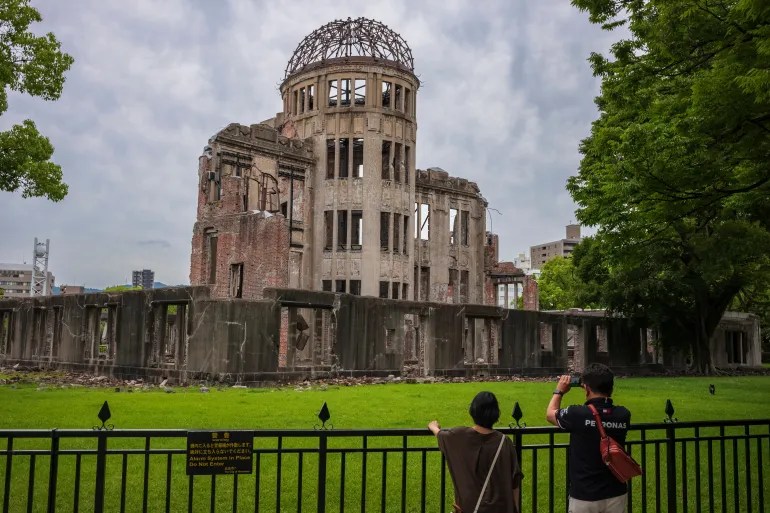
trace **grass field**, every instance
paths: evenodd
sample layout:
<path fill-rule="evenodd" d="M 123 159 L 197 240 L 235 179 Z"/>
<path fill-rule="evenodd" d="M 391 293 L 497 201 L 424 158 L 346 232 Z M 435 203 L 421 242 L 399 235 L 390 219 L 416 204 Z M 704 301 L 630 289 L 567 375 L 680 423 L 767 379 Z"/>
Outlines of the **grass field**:
<path fill-rule="evenodd" d="M 496 394 L 501 406 L 501 425 L 509 424 L 514 403 L 518 401 L 528 426 L 546 425 L 544 412 L 555 384 L 548 382 L 505 381 L 477 383 L 395 384 L 357 386 L 325 386 L 246 389 L 238 388 L 211 388 L 209 393 L 202 393 L 197 387 L 173 389 L 173 394 L 158 388 L 139 389 L 133 393 L 115 392 L 115 388 L 39 388 L 35 385 L 0 386 L 0 428 L 91 428 L 103 401 L 108 400 L 112 413 L 111 421 L 118 428 L 174 428 L 197 429 L 228 428 L 269 429 L 308 429 L 317 422 L 315 415 L 326 401 L 331 413 L 331 422 L 338 428 L 422 428 L 433 418 L 438 418 L 443 426 L 463 425 L 470 422 L 466 408 L 477 391 L 488 390 Z M 749 377 L 691 378 L 637 378 L 617 379 L 615 402 L 631 409 L 634 424 L 663 421 L 666 400 L 670 399 L 680 420 L 745 419 L 770 417 L 770 402 L 766 399 L 770 388 L 770 376 Z M 563 404 L 581 403 L 585 398 L 581 389 L 566 394 Z M 708 389 L 710 383 L 715 384 L 716 394 L 710 395 Z"/>
<path fill-rule="evenodd" d="M 115 428 L 250 429 L 310 429 L 317 423 L 316 413 L 327 401 L 335 429 L 376 428 L 422 428 L 435 417 L 446 427 L 470 423 L 466 408 L 477 391 L 490 390 L 498 396 L 503 414 L 499 425 L 507 426 L 515 401 L 519 402 L 528 426 L 545 426 L 544 413 L 554 387 L 553 382 L 498 382 L 290 387 L 268 389 L 212 388 L 205 394 L 198 388 L 174 388 L 172 394 L 156 387 L 127 393 L 125 389 L 45 386 L 22 384 L 0 386 L 0 429 L 90 428 L 99 423 L 96 416 L 103 402 L 108 399 Z M 770 376 L 703 378 L 630 378 L 616 380 L 615 401 L 630 408 L 634 424 L 662 422 L 666 399 L 672 400 L 679 421 L 770 418 L 770 407 L 765 399 L 770 391 Z M 402 469 L 406 471 L 407 511 L 419 511 L 419 503 L 425 496 L 427 511 L 438 511 L 440 501 L 451 504 L 451 483 L 442 499 L 437 482 L 442 463 L 429 436 L 409 439 L 409 447 L 431 447 L 426 457 L 428 481 L 425 495 L 420 490 L 421 454 L 370 453 L 367 478 L 363 476 L 364 462 L 360 454 L 349 454 L 345 477 L 340 476 L 341 455 L 329 455 L 329 511 L 339 510 L 341 482 L 345 482 L 345 511 L 361 511 L 362 491 L 366 490 L 365 511 L 400 511 Z M 317 438 L 283 439 L 280 477 L 275 439 L 255 440 L 255 448 L 262 449 L 260 473 L 242 477 L 237 492 L 239 510 L 255 510 L 255 495 L 259 496 L 260 511 L 275 511 L 277 498 L 282 497 L 281 511 L 297 511 L 297 498 L 302 496 L 302 511 L 314 511 Z M 176 449 L 178 454 L 156 454 L 146 460 L 140 449 L 151 442 L 141 439 L 116 440 L 111 448 L 135 449 L 137 454 L 108 456 L 107 476 L 121 476 L 121 463 L 127 468 L 126 512 L 142 510 L 143 480 L 147 475 L 148 511 L 164 510 L 168 475 L 170 511 L 185 510 L 189 485 L 184 467 L 184 439 L 152 438 L 152 450 Z M 556 450 L 549 464 L 548 435 L 529 435 L 524 445 L 544 444 L 542 449 L 529 448 L 523 456 L 526 510 L 564 511 L 564 448 Z M 36 483 L 31 511 L 44 510 L 47 497 L 48 459 L 41 455 L 34 464 L 28 455 L 14 458 L 10 511 L 27 510 L 28 475 L 34 473 Z M 65 456 L 59 462 L 58 500 L 62 510 L 72 510 L 74 475 L 82 475 L 79 511 L 92 510 L 94 456 L 83 456 L 81 468 L 73 456 Z M 744 464 L 749 446 L 731 439 L 713 441 L 714 454 L 725 453 L 724 466 L 715 455 L 713 461 L 716 483 L 727 483 L 728 505 L 740 491 L 733 490 L 731 468 L 735 468 L 740 483 L 746 483 Z M 685 499 L 693 512 L 696 488 L 706 502 L 710 488 L 707 484 L 707 443 L 686 444 L 688 462 L 701 460 L 701 486 L 691 469 L 677 477 L 678 487 L 687 484 L 691 494 Z M 648 445 L 644 452 L 649 468 L 644 486 L 652 498 L 656 479 L 665 484 L 666 468 L 656 469 L 652 462 L 665 456 L 665 445 Z M 233 476 L 218 476 L 216 497 L 217 511 L 228 511 L 236 493 Z M 208 511 L 212 496 L 209 478 L 195 478 L 193 511 Z M 106 511 L 119 511 L 120 478 L 108 478 Z M 46 450 L 50 440 L 25 440 L 16 438 L 14 449 Z M 370 437 L 369 448 L 401 446 L 401 438 Z M 62 449 L 93 448 L 93 439 L 62 440 Z M 330 439 L 330 447 L 360 447 L 361 438 Z M 567 393 L 564 404 L 583 402 L 582 389 Z M 553 479 L 557 482 L 553 497 L 543 484 Z M 556 434 L 555 444 L 566 444 L 568 435 Z M 759 450 L 770 460 L 766 438 Z M 699 436 L 719 436 L 718 430 L 702 431 Z M 638 511 L 642 499 L 636 492 L 634 511 Z M 0 483 L 5 478 L 4 466 L 0 458 Z M 717 394 L 709 395 L 708 384 L 715 384 Z M 388 490 L 382 486 L 382 474 L 387 474 Z M 0 453 L 7 447 L 7 440 L 0 439 Z M 763 479 L 770 490 L 770 472 Z M 534 481 L 542 483 L 535 492 L 531 487 Z M 722 468 L 728 469 L 723 479 L 720 474 Z M 255 478 L 261 487 L 255 493 Z M 680 436 L 692 436 L 691 429 Z"/>

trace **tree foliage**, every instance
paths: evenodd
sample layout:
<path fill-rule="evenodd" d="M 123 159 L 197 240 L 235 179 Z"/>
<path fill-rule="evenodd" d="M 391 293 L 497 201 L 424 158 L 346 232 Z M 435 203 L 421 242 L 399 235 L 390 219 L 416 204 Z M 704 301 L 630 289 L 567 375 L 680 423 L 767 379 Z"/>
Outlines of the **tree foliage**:
<path fill-rule="evenodd" d="M 29 5 L 29 0 L 0 0 L 0 87 L 0 115 L 8 110 L 8 90 L 25 93 L 47 100 L 55 100 L 60 97 L 65 80 L 64 75 L 74 61 L 72 57 L 61 51 L 59 42 L 52 33 L 38 37 L 29 30 L 31 24 L 42 21 L 40 13 Z M 14 125 L 10 130 L 0 133 L 0 191 L 14 192 L 21 189 L 23 197 L 44 197 L 59 202 L 67 193 L 67 185 L 62 182 L 62 172 L 59 166 L 50 161 L 54 150 L 49 140 L 39 133 L 33 121 L 26 120 L 20 125 Z"/>
<path fill-rule="evenodd" d="M 122 285 L 115 285 L 104 288 L 104 292 L 122 292 L 129 291 L 142 290 L 142 286 Z"/>
<path fill-rule="evenodd" d="M 540 275 L 537 280 L 540 310 L 565 310 L 571 308 L 579 308 L 578 299 L 578 292 L 580 288 L 580 282 L 576 275 L 571 258 L 566 258 L 559 256 L 548 261 L 542 266 Z"/>
<path fill-rule="evenodd" d="M 608 31 L 625 25 L 629 36 L 613 45 L 611 58 L 593 53 L 589 59 L 596 75 L 602 78 L 602 91 L 596 102 L 600 112 L 589 137 L 581 143 L 582 159 L 579 174 L 568 181 L 568 189 L 579 206 L 577 216 L 585 224 L 599 227 L 590 253 L 605 263 L 593 269 L 582 267 L 589 282 L 604 283 L 596 288 L 610 309 L 626 314 L 643 315 L 663 327 L 663 343 L 690 351 L 700 372 L 714 370 L 708 343 L 726 308 L 740 292 L 765 278 L 770 270 L 770 167 L 770 4 L 763 0 L 573 0 L 573 4 Z"/>

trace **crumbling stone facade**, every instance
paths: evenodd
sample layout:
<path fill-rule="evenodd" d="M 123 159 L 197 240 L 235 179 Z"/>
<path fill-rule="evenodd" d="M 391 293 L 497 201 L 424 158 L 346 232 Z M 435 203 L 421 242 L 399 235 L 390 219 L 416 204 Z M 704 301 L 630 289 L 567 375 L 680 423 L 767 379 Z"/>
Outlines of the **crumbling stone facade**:
<path fill-rule="evenodd" d="M 393 299 L 456 303 L 495 304 L 488 290 L 524 275 L 511 266 L 491 280 L 498 262 L 485 257 L 487 203 L 474 182 L 452 177 L 440 168 L 416 169 L 417 93 L 420 86 L 408 46 L 397 34 L 378 22 L 363 19 L 331 22 L 303 40 L 291 58 L 280 91 L 283 109 L 274 118 L 250 127 L 233 124 L 212 137 L 199 162 L 200 185 L 197 220 L 194 228 L 190 277 L 192 285 L 209 285 L 213 297 L 261 298 L 265 287 L 289 287 Z"/>

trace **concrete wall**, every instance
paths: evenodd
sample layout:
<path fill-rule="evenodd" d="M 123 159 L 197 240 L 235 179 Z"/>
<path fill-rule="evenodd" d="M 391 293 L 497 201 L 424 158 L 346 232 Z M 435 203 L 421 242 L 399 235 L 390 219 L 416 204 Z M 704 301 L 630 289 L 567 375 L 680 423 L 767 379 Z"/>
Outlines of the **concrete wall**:
<path fill-rule="evenodd" d="M 404 301 L 293 289 L 265 289 L 265 300 L 212 299 L 206 286 L 184 288 L 0 300 L 0 365 L 15 364 L 157 380 L 168 378 L 181 382 L 217 379 L 234 383 L 323 376 L 359 375 L 452 376 L 530 374 L 556 374 L 594 362 L 604 362 L 620 372 L 643 372 L 662 359 L 650 353 L 650 330 L 635 319 L 609 318 L 598 312 L 570 312 L 553 313 L 513 310 L 483 305 Z M 758 365 L 760 356 L 757 318 L 751 315 L 727 313 L 712 346 L 718 366 Z M 722 341 L 733 340 L 729 349 Z"/>

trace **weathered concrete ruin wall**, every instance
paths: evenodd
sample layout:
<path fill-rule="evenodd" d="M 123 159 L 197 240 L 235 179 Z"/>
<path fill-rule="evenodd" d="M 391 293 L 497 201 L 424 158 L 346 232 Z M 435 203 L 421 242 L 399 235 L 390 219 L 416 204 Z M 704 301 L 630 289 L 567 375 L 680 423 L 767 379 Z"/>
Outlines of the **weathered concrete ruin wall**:
<path fill-rule="evenodd" d="M 403 301 L 297 289 L 265 289 L 265 300 L 212 299 L 206 286 L 167 289 L 0 300 L 0 365 L 15 364 L 109 375 L 120 378 L 171 379 L 181 382 L 216 379 L 235 383 L 343 375 L 455 376 L 528 374 L 553 375 L 594 362 L 606 363 L 621 373 L 646 372 L 650 365 L 664 361 L 654 343 L 654 332 L 638 320 L 609 317 L 600 312 L 540 312 L 502 309 L 494 306 Z M 752 315 L 728 313 L 716 333 L 713 348 L 718 365 L 755 365 L 759 358 L 758 320 Z"/>

